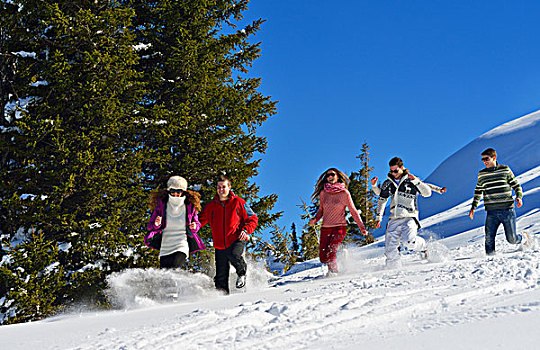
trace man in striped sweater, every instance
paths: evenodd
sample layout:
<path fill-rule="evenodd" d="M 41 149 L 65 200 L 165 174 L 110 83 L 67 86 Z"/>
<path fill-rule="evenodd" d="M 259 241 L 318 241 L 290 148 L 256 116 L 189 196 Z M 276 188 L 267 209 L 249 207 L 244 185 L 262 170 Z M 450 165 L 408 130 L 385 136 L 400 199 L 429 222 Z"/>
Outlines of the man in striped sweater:
<path fill-rule="evenodd" d="M 502 223 L 504 228 L 507 241 L 512 244 L 518 244 L 522 242 L 522 236 L 516 233 L 516 216 L 514 208 L 514 201 L 512 193 L 512 188 L 516 195 L 515 201 L 518 208 L 522 206 L 523 190 L 509 167 L 497 163 L 497 154 L 494 149 L 489 148 L 481 153 L 485 169 L 480 170 L 475 190 L 471 209 L 468 216 L 473 220 L 475 209 L 483 195 L 485 209 L 487 213 L 485 225 L 485 248 L 487 256 L 495 253 L 495 238 L 498 227 Z"/>

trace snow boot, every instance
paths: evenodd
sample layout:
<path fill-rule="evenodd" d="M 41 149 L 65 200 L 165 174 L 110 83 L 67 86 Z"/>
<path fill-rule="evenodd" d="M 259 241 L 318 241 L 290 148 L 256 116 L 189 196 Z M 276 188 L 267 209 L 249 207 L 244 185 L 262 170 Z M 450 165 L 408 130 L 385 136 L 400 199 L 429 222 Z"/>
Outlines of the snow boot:
<path fill-rule="evenodd" d="M 245 287 L 246 280 L 246 276 L 244 275 L 240 276 L 238 276 L 236 283 L 236 287 L 237 289 L 241 289 L 241 288 Z"/>

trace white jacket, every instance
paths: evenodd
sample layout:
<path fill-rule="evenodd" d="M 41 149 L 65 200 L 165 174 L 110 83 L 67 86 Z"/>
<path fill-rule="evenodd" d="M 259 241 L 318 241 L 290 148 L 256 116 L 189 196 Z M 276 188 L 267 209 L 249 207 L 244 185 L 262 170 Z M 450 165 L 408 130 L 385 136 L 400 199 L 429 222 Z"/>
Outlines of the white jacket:
<path fill-rule="evenodd" d="M 440 187 L 434 184 L 428 183 L 424 183 L 428 186 L 429 186 L 432 191 L 432 192 L 436 192 L 440 194 L 444 193 L 443 192 L 443 187 Z M 373 185 L 372 183 L 372 189 L 375 195 L 379 196 L 381 191 L 380 186 L 379 188 L 378 184 Z"/>
<path fill-rule="evenodd" d="M 398 184 L 396 180 L 389 176 L 387 180 L 384 181 L 380 189 L 376 212 L 377 214 L 377 221 L 382 221 L 383 216 L 386 204 L 389 198 L 392 197 L 390 208 L 391 214 L 390 219 L 413 217 L 418 223 L 418 206 L 417 199 L 418 195 L 425 197 L 431 196 L 432 192 L 431 187 L 424 183 L 418 178 L 411 180 L 405 173 Z"/>

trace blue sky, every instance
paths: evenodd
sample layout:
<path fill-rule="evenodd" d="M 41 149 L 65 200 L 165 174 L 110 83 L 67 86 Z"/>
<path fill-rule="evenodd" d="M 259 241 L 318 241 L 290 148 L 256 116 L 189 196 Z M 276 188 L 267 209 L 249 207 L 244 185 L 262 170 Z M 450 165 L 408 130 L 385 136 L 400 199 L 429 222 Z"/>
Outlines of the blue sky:
<path fill-rule="evenodd" d="M 412 173 L 424 179 L 446 158 L 483 133 L 505 122 L 540 109 L 540 1 L 341 1 L 253 0 L 245 16 L 246 20 L 263 18 L 267 20 L 253 40 L 262 42 L 262 56 L 255 63 L 250 73 L 263 79 L 262 92 L 278 101 L 278 114 L 267 121 L 259 130 L 259 134 L 267 137 L 269 146 L 255 180 L 261 187 L 261 194 L 276 193 L 280 196 L 275 209 L 286 212 L 279 224 L 288 228 L 293 221 L 301 226 L 298 206 L 301 197 L 308 200 L 317 177 L 329 167 L 336 167 L 347 173 L 358 169 L 359 163 L 356 157 L 364 140 L 371 146 L 371 162 L 376 176 L 385 177 L 390 157 L 400 156 Z M 464 166 L 481 167 L 476 158 Z"/>

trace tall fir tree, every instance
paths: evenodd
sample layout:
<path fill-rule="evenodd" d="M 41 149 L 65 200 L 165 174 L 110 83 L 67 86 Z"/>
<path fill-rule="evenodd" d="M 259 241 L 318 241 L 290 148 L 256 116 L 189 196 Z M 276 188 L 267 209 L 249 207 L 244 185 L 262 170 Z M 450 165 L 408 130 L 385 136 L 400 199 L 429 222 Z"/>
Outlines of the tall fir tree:
<path fill-rule="evenodd" d="M 249 42 L 264 21 L 260 19 L 238 28 L 249 0 L 172 1 L 168 0 L 136 1 L 123 1 L 135 9 L 136 35 L 140 58 L 138 68 L 143 74 L 141 79 L 148 83 L 142 113 L 146 119 L 145 146 L 151 156 L 144 163 L 145 184 L 147 188 L 158 188 L 164 184 L 169 176 L 176 174 L 183 176 L 201 192 L 204 204 L 215 196 L 217 174 L 225 174 L 232 179 L 233 191 L 248 200 L 259 218 L 259 231 L 270 226 L 281 214 L 270 212 L 277 199 L 276 195 L 258 196 L 259 187 L 250 180 L 257 172 L 260 160 L 253 157 L 266 151 L 267 143 L 266 138 L 256 135 L 257 127 L 275 113 L 277 103 L 258 91 L 261 82 L 260 78 L 249 77 L 248 73 L 252 62 L 260 56 L 260 43 Z M 211 263 L 210 250 L 197 255 L 195 265 Z M 248 245 L 248 250 L 255 253 L 265 247 L 256 243 L 260 240 L 256 237 Z M 209 228 L 203 228 L 200 235 L 206 240 L 211 240 Z"/>
<path fill-rule="evenodd" d="M 276 102 L 258 92 L 261 79 L 250 77 L 247 70 L 260 54 L 260 43 L 251 43 L 250 39 L 259 30 L 263 20 L 257 20 L 239 29 L 235 28 L 248 4 L 247 0 L 217 1 L 180 1 L 79 0 L 61 1 L 15 0 L 2 3 L 0 39 L 2 69 L 0 97 L 4 116 L 0 122 L 1 178 L 10 180 L 0 182 L 0 229 L 4 250 L 11 256 L 1 267 L 0 298 L 12 299 L 8 322 L 43 317 L 78 297 L 98 298 L 107 274 L 128 267 L 157 265 L 157 256 L 141 244 L 148 215 L 148 191 L 163 186 L 170 175 L 180 174 L 201 190 L 205 203 L 215 195 L 216 175 L 225 173 L 232 179 L 234 192 L 250 201 L 260 220 L 259 230 L 269 227 L 281 214 L 271 212 L 277 195 L 258 196 L 259 187 L 249 179 L 256 175 L 260 159 L 253 158 L 267 149 L 266 139 L 256 134 L 257 128 L 276 111 Z M 44 266 L 52 277 L 46 280 L 55 296 L 41 301 L 17 291 L 29 291 L 20 282 L 44 275 Z M 16 269 L 17 258 L 30 249 L 43 252 L 22 276 Z M 192 259 L 202 269 L 211 270 L 213 254 L 208 250 Z M 265 246 L 257 236 L 250 244 L 252 254 L 262 254 Z M 206 228 L 201 234 L 206 241 L 211 238 Z M 26 242 L 14 247 L 14 237 Z M 26 310 L 46 310 L 42 314 Z"/>
<path fill-rule="evenodd" d="M 298 255 L 300 248 L 298 243 L 298 239 L 296 230 L 296 226 L 294 222 L 293 224 L 292 222 L 291 229 L 292 248 L 292 249 L 296 255 Z"/>
<path fill-rule="evenodd" d="M 347 241 L 362 245 L 368 244 L 374 242 L 374 239 L 371 231 L 375 229 L 375 211 L 376 207 L 374 194 L 369 187 L 370 181 L 370 176 L 373 169 L 369 164 L 369 154 L 370 147 L 365 141 L 361 148 L 361 153 L 356 157 L 360 162 L 360 169 L 356 172 L 352 172 L 350 175 L 349 191 L 354 202 L 358 210 L 361 211 L 360 215 L 368 232 L 368 236 L 363 236 L 353 219 L 349 217 L 347 228 L 348 233 L 345 241 Z"/>
<path fill-rule="evenodd" d="M 11 12 L 13 27 L 2 28 L 8 32 L 5 45 L 12 61 L 12 73 L 8 78 L 8 99 L 0 141 L 2 152 L 1 179 L 10 179 L 0 184 L 2 234 L 9 254 L 16 257 L 19 247 L 10 244 L 15 235 L 38 251 L 45 246 L 61 246 L 66 248 L 55 256 L 64 275 L 67 287 L 53 299 L 55 303 L 48 307 L 50 300 L 32 301 L 44 313 L 29 315 L 37 319 L 78 298 L 97 299 L 107 273 L 131 266 L 145 266 L 149 256 L 143 251 L 140 236 L 146 214 L 142 164 L 145 158 L 141 135 L 141 118 L 137 113 L 143 90 L 139 74 L 135 69 L 138 58 L 133 49 L 134 39 L 130 22 L 135 12 L 112 1 L 57 1 L 53 2 L 14 0 L 12 4 L 18 9 Z M 9 322 L 24 319 L 29 300 L 19 290 L 34 294 L 34 290 L 15 283 L 6 292 L 14 301 L 15 309 Z M 16 258 L 4 266 L 4 273 L 18 276 Z M 43 272 L 27 270 L 25 275 L 31 279 Z M 30 267 L 41 268 L 44 262 L 36 262 Z M 57 285 L 42 286 L 51 290 L 58 290 Z M 15 278 L 10 280 L 17 283 L 26 279 Z M 51 255 L 40 255 L 45 259 Z"/>

